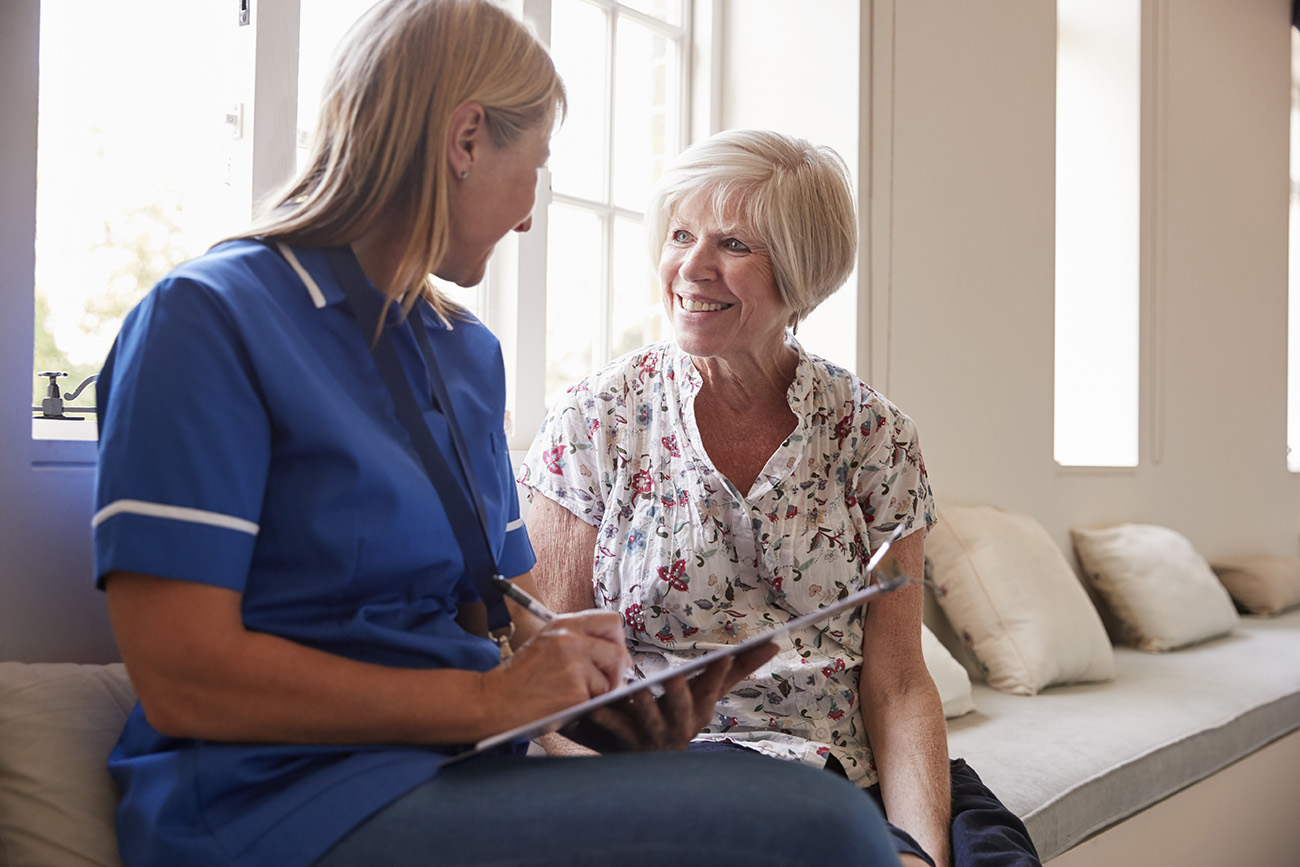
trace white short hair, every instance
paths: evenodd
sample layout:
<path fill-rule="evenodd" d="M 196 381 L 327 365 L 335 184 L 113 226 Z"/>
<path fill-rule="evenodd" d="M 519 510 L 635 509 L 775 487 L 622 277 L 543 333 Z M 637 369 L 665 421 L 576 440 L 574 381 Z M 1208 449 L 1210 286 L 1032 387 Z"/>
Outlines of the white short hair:
<path fill-rule="evenodd" d="M 657 266 L 673 214 L 688 200 L 702 195 L 709 197 L 720 220 L 739 217 L 769 248 L 778 291 L 789 312 L 792 327 L 844 284 L 855 264 L 857 244 L 857 218 L 850 176 L 843 158 L 830 147 L 813 145 L 805 140 L 767 130 L 726 130 L 690 147 L 671 163 L 653 191 L 647 215 L 647 239 L 652 260 Z"/>

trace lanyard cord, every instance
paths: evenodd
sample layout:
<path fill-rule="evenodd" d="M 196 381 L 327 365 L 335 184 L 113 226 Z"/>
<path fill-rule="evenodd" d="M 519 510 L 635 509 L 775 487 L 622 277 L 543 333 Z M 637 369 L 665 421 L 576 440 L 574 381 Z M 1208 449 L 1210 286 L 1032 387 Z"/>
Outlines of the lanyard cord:
<path fill-rule="evenodd" d="M 474 499 L 472 505 L 432 435 L 401 365 L 393 339 L 387 331 L 380 332 L 371 352 L 380 376 L 391 396 L 400 422 L 406 430 L 426 473 L 438 494 L 451 525 L 465 564 L 487 608 L 489 631 L 494 633 L 510 627 L 510 616 L 501 592 L 491 580 L 498 574 L 482 497 L 445 383 L 440 376 L 434 350 L 417 310 L 406 318 L 415 333 L 433 389 L 434 400 L 444 416 L 454 445 L 462 479 Z M 373 339 L 388 302 L 386 298 L 373 289 L 349 247 L 337 247 L 326 250 L 329 263 L 355 314 L 356 321 L 368 346 Z M 481 538 L 482 545 L 466 544 L 471 537 Z"/>

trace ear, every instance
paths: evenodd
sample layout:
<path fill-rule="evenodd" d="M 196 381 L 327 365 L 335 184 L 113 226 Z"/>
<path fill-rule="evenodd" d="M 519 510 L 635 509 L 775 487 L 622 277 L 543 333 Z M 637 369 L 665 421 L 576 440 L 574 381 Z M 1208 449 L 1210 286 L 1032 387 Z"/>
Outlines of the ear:
<path fill-rule="evenodd" d="M 485 112 L 482 106 L 475 102 L 466 102 L 457 107 L 452 114 L 448 130 L 448 137 L 446 145 L 447 158 L 453 177 L 460 178 L 473 169 L 478 150 L 487 133 Z"/>

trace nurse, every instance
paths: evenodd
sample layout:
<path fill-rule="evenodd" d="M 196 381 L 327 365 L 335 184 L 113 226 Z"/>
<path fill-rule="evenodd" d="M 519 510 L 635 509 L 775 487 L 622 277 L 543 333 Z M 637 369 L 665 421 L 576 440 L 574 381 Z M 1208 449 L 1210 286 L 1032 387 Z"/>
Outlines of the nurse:
<path fill-rule="evenodd" d="M 250 231 L 173 270 L 127 318 L 98 381 L 102 412 L 94 526 L 96 575 L 139 700 L 109 761 L 122 793 L 116 826 L 123 862 L 131 865 L 555 864 L 897 863 L 878 813 L 827 774 L 743 756 L 704 756 L 675 751 L 614 754 L 592 759 L 528 758 L 520 742 L 443 767 L 464 746 L 602 693 L 619 684 L 629 663 L 618 614 L 592 611 L 545 621 L 505 607 L 488 576 L 500 573 L 531 590 L 534 556 L 519 514 L 503 430 L 504 376 L 499 344 L 479 321 L 431 287 L 429 273 L 465 286 L 478 283 L 497 240 L 530 227 L 537 174 L 565 104 L 564 88 L 545 50 L 518 21 L 488 0 L 382 0 L 354 26 L 336 54 L 309 160 Z M 643 734 L 638 743 L 679 749 L 701 728 L 717 698 L 772 653 L 771 645 L 652 696 L 644 693 L 588 722 Z M 504 635 L 513 613 L 508 659 L 488 632 Z"/>

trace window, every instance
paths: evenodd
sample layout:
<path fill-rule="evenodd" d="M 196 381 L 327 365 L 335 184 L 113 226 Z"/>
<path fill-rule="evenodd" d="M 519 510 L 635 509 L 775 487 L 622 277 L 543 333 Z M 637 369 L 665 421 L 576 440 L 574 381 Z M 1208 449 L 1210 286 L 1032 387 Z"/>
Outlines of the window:
<path fill-rule="evenodd" d="M 1140 10 L 1137 0 L 1058 0 L 1057 160 L 1055 362 L 1055 461 L 1066 466 L 1136 466 L 1138 459 L 1139 306 Z"/>
<path fill-rule="evenodd" d="M 203 251 L 212 241 L 248 220 L 248 204 L 238 200 L 232 180 L 232 147 L 238 134 L 238 107 L 228 79 L 235 23 L 233 5 L 223 0 L 139 0 L 125 16 L 119 6 L 91 0 L 47 0 L 41 4 L 35 282 L 35 371 L 65 371 L 70 375 L 58 383 L 65 393 L 98 371 L 126 311 L 172 266 Z M 42 378 L 33 383 L 33 406 L 40 406 L 48 381 Z M 72 427 L 57 425 L 43 429 L 56 437 L 73 433 Z M 93 385 L 73 403 L 94 405 Z"/>
<path fill-rule="evenodd" d="M 546 392 L 548 399 L 602 363 L 664 336 L 657 283 L 647 261 L 643 234 L 644 210 L 653 185 L 662 172 L 664 161 L 684 146 L 683 64 L 685 36 L 680 2 L 660 0 L 630 6 L 585 0 L 552 0 L 550 48 L 570 92 L 570 114 L 554 142 L 551 162 L 552 188 L 548 230 Z"/>
<path fill-rule="evenodd" d="M 142 0 L 129 16 L 96 0 L 43 0 L 41 21 L 35 371 L 68 370 L 60 385 L 66 392 L 98 369 L 126 311 L 170 268 L 247 223 L 255 196 L 279 182 L 310 139 L 325 68 L 341 35 L 374 0 L 317 0 L 253 5 L 251 27 L 240 26 L 236 6 L 224 0 Z M 643 209 L 662 165 L 685 144 L 689 0 L 515 0 L 513 5 L 549 43 L 570 92 L 569 117 L 553 143 L 550 172 L 542 172 L 533 228 L 527 237 L 505 239 L 479 288 L 442 287 L 483 318 L 503 340 L 515 419 L 514 448 L 527 447 L 545 410 L 545 396 L 564 388 L 606 360 L 663 336 L 665 327 L 642 236 Z M 291 97 L 298 104 L 294 135 L 254 123 L 254 99 L 279 106 Z M 286 79 L 282 63 L 256 61 L 293 54 L 283 43 L 298 36 L 297 78 Z M 70 425 L 38 425 L 38 436 L 67 437 Z M 33 385 L 33 406 L 40 406 L 47 382 Z M 92 388 L 74 403 L 94 404 Z"/>

